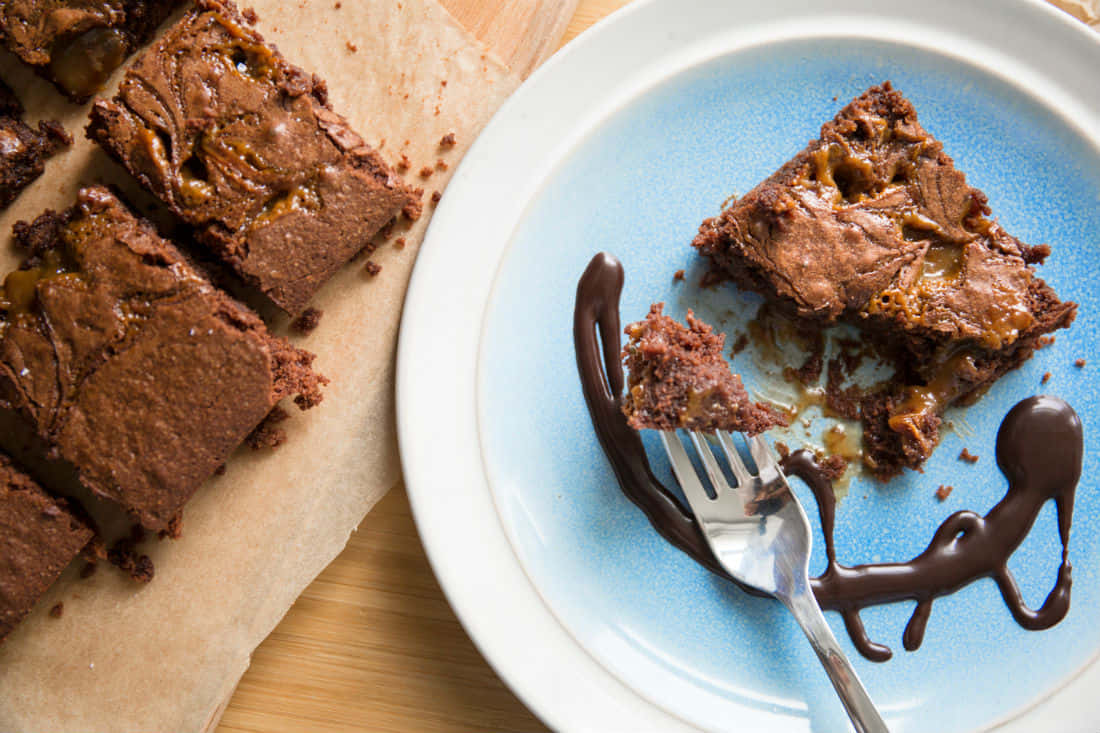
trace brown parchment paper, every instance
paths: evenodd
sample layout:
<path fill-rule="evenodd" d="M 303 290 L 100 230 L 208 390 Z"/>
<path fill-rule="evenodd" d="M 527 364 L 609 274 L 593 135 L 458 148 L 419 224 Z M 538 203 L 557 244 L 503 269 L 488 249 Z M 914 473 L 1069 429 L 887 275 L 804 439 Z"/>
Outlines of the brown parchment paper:
<path fill-rule="evenodd" d="M 186 508 L 182 539 L 145 544 L 156 565 L 156 580 L 141 588 L 106 566 L 89 579 L 78 580 L 73 566 L 0 649 L 0 733 L 161 731 L 179 733 L 203 730 L 237 684 L 255 647 L 268 635 L 307 584 L 341 551 L 349 536 L 377 500 L 399 479 L 394 406 L 394 360 L 401 305 L 417 250 L 432 209 L 428 196 L 444 185 L 467 146 L 518 81 L 433 0 L 254 0 L 262 31 L 291 61 L 327 79 L 333 106 L 394 164 L 403 152 L 412 163 L 405 179 L 425 189 L 426 216 L 413 226 L 401 226 L 370 258 L 384 268 L 376 278 L 366 275 L 362 260 L 345 268 L 314 302 L 325 312 L 319 328 L 308 337 L 292 336 L 293 341 L 318 354 L 317 368 L 333 380 L 320 407 L 284 423 L 290 440 L 276 451 L 238 451 L 224 475 L 210 480 Z M 7 55 L 0 55 L 0 72 L 25 102 L 31 118 L 58 117 L 75 138 L 74 149 L 52 160 L 45 174 L 0 217 L 0 273 L 14 268 L 19 260 L 9 241 L 13 222 L 70 205 L 78 185 L 101 180 L 120 184 L 133 202 L 147 202 L 127 176 L 83 137 L 87 108 L 71 106 Z M 450 165 L 425 179 L 418 172 L 441 159 Z M 458 140 L 454 149 L 438 149 L 439 140 L 452 131 Z M 62 619 L 46 617 L 57 601 L 65 602 Z M 286 333 L 285 322 L 276 321 L 274 331 Z"/>

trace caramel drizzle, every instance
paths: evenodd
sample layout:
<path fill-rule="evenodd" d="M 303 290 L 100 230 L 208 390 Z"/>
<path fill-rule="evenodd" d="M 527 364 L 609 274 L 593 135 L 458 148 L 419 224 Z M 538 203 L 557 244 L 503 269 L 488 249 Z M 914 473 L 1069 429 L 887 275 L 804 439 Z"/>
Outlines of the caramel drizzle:
<path fill-rule="evenodd" d="M 927 549 L 909 562 L 846 566 L 837 562 L 834 541 L 835 499 L 831 483 L 808 451 L 796 451 L 783 461 L 784 472 L 803 478 L 815 496 L 825 540 L 828 569 L 810 584 L 823 609 L 839 611 L 856 648 L 869 659 L 882 662 L 893 656 L 889 647 L 871 641 L 858 614 L 863 608 L 907 599 L 918 603 L 903 635 L 903 646 L 910 652 L 920 647 L 935 599 L 956 591 L 982 577 L 993 577 L 1015 621 L 1026 630 L 1043 630 L 1060 622 L 1068 612 L 1072 580 L 1068 544 L 1076 485 L 1080 475 L 1083 450 L 1082 424 L 1070 405 L 1054 397 L 1038 396 L 1023 400 L 1008 413 L 997 436 L 997 461 L 1009 484 L 1006 496 L 983 517 L 971 511 L 955 512 L 940 525 Z M 619 300 L 624 278 L 623 266 L 613 257 L 603 252 L 592 259 L 578 285 L 574 319 L 574 343 L 582 388 L 597 436 L 625 495 L 644 512 L 660 535 L 714 573 L 732 580 L 718 565 L 690 511 L 653 474 L 639 436 L 628 424 L 618 405 L 624 382 L 619 350 L 620 336 Z M 1056 582 L 1038 611 L 1028 608 L 1006 563 L 1029 532 L 1044 502 L 1055 500 L 1062 550 Z"/>

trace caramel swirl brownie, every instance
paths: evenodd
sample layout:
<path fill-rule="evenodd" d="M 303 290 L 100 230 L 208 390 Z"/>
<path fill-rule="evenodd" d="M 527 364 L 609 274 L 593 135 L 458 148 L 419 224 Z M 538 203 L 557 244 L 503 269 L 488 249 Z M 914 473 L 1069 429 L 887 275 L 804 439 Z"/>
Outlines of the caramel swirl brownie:
<path fill-rule="evenodd" d="M 16 224 L 15 239 L 30 255 L 20 269 L 8 275 L 0 292 L 0 405 L 19 412 L 58 457 L 72 465 L 88 490 L 123 507 L 149 530 L 172 531 L 186 501 L 283 398 L 295 395 L 302 410 L 317 404 L 324 379 L 311 370 L 312 356 L 271 335 L 256 315 L 215 288 L 145 222 L 136 219 L 107 188 L 82 189 L 77 205 L 61 214 L 48 211 L 30 224 Z"/>
<path fill-rule="evenodd" d="M 34 181 L 43 173 L 47 159 L 63 148 L 71 144 L 71 139 L 57 121 L 41 121 L 36 130 L 23 121 L 24 108 L 9 87 L 0 80 L 0 209 L 6 208 L 24 188 Z"/>
<path fill-rule="evenodd" d="M 740 286 L 758 292 L 797 321 L 812 327 L 828 326 L 842 320 L 857 325 L 868 339 L 895 357 L 897 372 L 890 385 L 865 397 L 861 406 L 866 465 L 884 480 L 908 468 L 918 469 L 938 443 L 943 412 L 949 405 L 974 402 L 997 378 L 1028 360 L 1044 335 L 1072 324 L 1077 305 L 1062 301 L 1033 270 L 1049 253 L 1049 247 L 1024 245 L 990 218 L 986 195 L 970 186 L 937 141 L 922 128 L 912 104 L 886 82 L 862 94 L 822 127 L 820 136 L 782 168 L 716 217 L 704 221 L 693 245 Z"/>
<path fill-rule="evenodd" d="M 47 79 L 74 102 L 86 102 L 135 49 L 150 38 L 156 28 L 182 0 L 5 0 L 0 5 L 0 37 L 9 50 Z"/>
<path fill-rule="evenodd" d="M 287 63 L 250 25 L 229 0 L 201 0 L 129 69 L 115 99 L 94 104 L 88 134 L 194 229 L 202 243 L 243 278 L 291 315 L 301 312 L 318 289 L 343 265 L 368 246 L 374 235 L 404 210 L 411 218 L 419 215 L 420 199 L 329 105 L 323 81 Z"/>
<path fill-rule="evenodd" d="M 93 537 L 93 531 L 62 503 L 50 497 L 30 478 L 15 468 L 8 457 L 0 452 L 0 643 L 21 622 L 65 568 Z"/>
<path fill-rule="evenodd" d="M 627 392 L 623 399 L 622 409 L 634 429 L 687 430 L 710 432 L 721 430 L 755 435 L 773 427 L 788 424 L 785 416 L 771 406 L 751 400 L 738 375 L 732 373 L 722 354 L 725 338 L 688 311 L 686 327 L 663 313 L 663 303 L 653 304 L 646 318 L 627 327 L 628 342 L 623 351 L 623 360 L 628 373 Z"/>

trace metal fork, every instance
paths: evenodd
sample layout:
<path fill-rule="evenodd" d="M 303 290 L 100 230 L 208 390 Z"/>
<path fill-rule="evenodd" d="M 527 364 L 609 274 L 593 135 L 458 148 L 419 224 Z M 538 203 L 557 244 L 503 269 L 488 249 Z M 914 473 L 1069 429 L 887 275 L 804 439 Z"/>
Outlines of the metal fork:
<path fill-rule="evenodd" d="M 703 433 L 688 432 L 716 495 L 713 500 L 707 493 L 677 433 L 663 430 L 660 435 L 676 476 L 715 557 L 734 579 L 779 599 L 795 617 L 818 656 L 858 733 L 888 733 L 887 727 L 826 622 L 809 585 L 808 566 L 812 540 L 807 517 L 766 443 L 758 437 L 748 438 L 747 445 L 760 474 L 753 476 L 742 460 L 730 434 L 720 431 L 715 434 L 737 482 L 731 488 Z"/>

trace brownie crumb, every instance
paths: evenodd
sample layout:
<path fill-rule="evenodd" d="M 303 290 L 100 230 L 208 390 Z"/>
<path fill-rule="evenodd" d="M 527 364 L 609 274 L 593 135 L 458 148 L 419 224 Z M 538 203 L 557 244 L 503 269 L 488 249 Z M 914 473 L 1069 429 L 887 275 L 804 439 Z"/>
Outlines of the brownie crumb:
<path fill-rule="evenodd" d="M 93 576 L 97 572 L 98 564 L 94 562 L 86 562 L 81 569 L 79 573 L 79 579 L 87 579 Z"/>
<path fill-rule="evenodd" d="M 346 46 L 347 50 L 352 53 L 356 53 L 358 50 L 358 46 L 351 41 L 347 41 Z"/>
<path fill-rule="evenodd" d="M 405 237 L 398 237 L 395 241 L 395 246 L 399 249 L 404 249 L 407 242 Z"/>
<path fill-rule="evenodd" d="M 958 456 L 959 460 L 965 461 L 971 464 L 978 462 L 979 456 L 970 453 L 968 449 L 964 447 Z"/>
<path fill-rule="evenodd" d="M 739 354 L 746 349 L 749 343 L 749 338 L 747 334 L 743 333 L 738 336 L 731 349 L 731 358 Z"/>
<path fill-rule="evenodd" d="M 779 455 L 781 459 L 785 459 L 789 456 L 791 452 L 789 447 L 785 443 L 777 440 L 774 444 L 774 448 Z"/>
<path fill-rule="evenodd" d="M 1042 335 L 1037 340 L 1037 344 L 1038 348 L 1043 348 L 1052 345 L 1055 341 L 1055 337 L 1052 335 Z"/>
<path fill-rule="evenodd" d="M 456 146 L 456 136 L 454 132 L 449 132 L 440 139 L 439 147 L 444 148 L 450 148 Z M 446 81 L 442 82 L 445 86 Z"/>
<path fill-rule="evenodd" d="M 875 400 L 874 395 L 869 395 L 856 383 L 843 388 L 843 361 L 837 357 L 829 360 L 826 377 L 825 400 L 825 405 L 828 410 L 837 415 L 851 420 L 860 420 L 864 410 L 864 405 L 868 399 Z"/>
<path fill-rule="evenodd" d="M 438 190 L 434 190 L 431 196 L 431 202 L 434 206 L 439 203 L 442 197 L 442 193 Z"/>
<path fill-rule="evenodd" d="M 673 282 L 681 282 L 685 280 L 685 269 L 678 269 L 673 275 Z"/>
<path fill-rule="evenodd" d="M 436 168 L 441 171 L 446 171 L 449 167 L 448 163 L 444 160 L 440 158 L 436 163 Z"/>
<path fill-rule="evenodd" d="M 953 491 L 954 487 L 949 485 L 940 485 L 935 493 L 936 498 L 941 502 L 947 499 L 950 494 Z"/>
<path fill-rule="evenodd" d="M 410 221 L 416 222 L 423 213 L 422 197 L 424 192 L 423 188 L 417 188 L 413 190 L 414 197 L 402 210 L 402 214 Z M 385 235 L 388 237 L 388 233 Z"/>
<path fill-rule="evenodd" d="M 258 450 L 267 448 L 272 449 L 279 447 L 287 441 L 286 431 L 276 426 L 289 418 L 289 414 L 282 408 L 276 405 L 268 415 L 253 431 L 246 439 L 245 443 L 254 450 Z"/>
<path fill-rule="evenodd" d="M 368 260 L 365 266 L 365 269 L 368 274 L 373 277 L 378 275 L 381 271 L 382 267 L 376 263 L 370 260 Z"/>
<path fill-rule="evenodd" d="M 250 24 L 256 24 L 260 18 L 253 8 L 249 8 L 245 8 L 241 13 L 242 17 Z"/>
<path fill-rule="evenodd" d="M 1040 382 L 1042 384 L 1046 384 L 1050 380 L 1052 376 L 1052 372 L 1046 371 L 1042 376 Z"/>
<path fill-rule="evenodd" d="M 58 619 L 62 618 L 64 610 L 64 603 L 59 601 L 51 608 L 49 612 L 49 616 L 54 619 Z"/>
<path fill-rule="evenodd" d="M 145 537 L 139 526 L 134 529 L 130 537 L 122 539 L 115 543 L 108 552 L 108 560 L 136 582 L 144 584 L 148 583 L 154 578 L 155 570 L 153 563 L 147 555 L 141 554 L 136 549 L 139 542 Z"/>
<path fill-rule="evenodd" d="M 291 323 L 291 329 L 300 334 L 306 335 L 317 329 L 324 311 L 311 307 L 305 310 L 300 316 Z"/>
<path fill-rule="evenodd" d="M 411 162 L 406 154 L 402 153 L 400 159 L 396 165 L 396 168 L 400 171 L 407 171 L 411 166 Z"/>
<path fill-rule="evenodd" d="M 340 2 L 336 2 L 334 6 L 334 8 L 338 10 L 341 9 L 342 5 L 342 3 Z"/>
<path fill-rule="evenodd" d="M 815 346 L 804 362 L 797 370 L 793 370 L 793 377 L 802 385 L 808 387 L 818 382 L 822 373 L 824 364 L 824 341 L 822 340 L 819 344 L 815 344 Z M 835 361 L 839 370 L 840 366 L 839 361 L 834 359 L 830 363 L 831 370 Z"/>
<path fill-rule="evenodd" d="M 166 529 L 159 532 L 157 536 L 161 539 L 169 538 L 178 539 L 182 534 L 182 524 L 183 518 L 181 512 L 170 519 Z M 223 473 L 226 465 L 222 464 Z M 296 403 L 301 396 L 295 399 Z"/>
<path fill-rule="evenodd" d="M 848 466 L 848 460 L 842 456 L 836 455 L 823 456 L 819 455 L 816 457 L 819 471 L 822 477 L 829 481 L 835 481 L 841 478 Z"/>
<path fill-rule="evenodd" d="M 434 172 L 434 168 L 431 166 L 423 166 L 419 172 L 420 177 L 425 178 L 430 178 Z"/>
<path fill-rule="evenodd" d="M 1074 366 L 1077 368 L 1081 368 L 1085 367 L 1087 363 L 1084 358 L 1079 358 L 1074 361 Z"/>
<path fill-rule="evenodd" d="M 227 470 L 227 464 L 223 463 L 216 468 L 214 472 L 214 476 L 221 476 L 226 474 Z"/>

